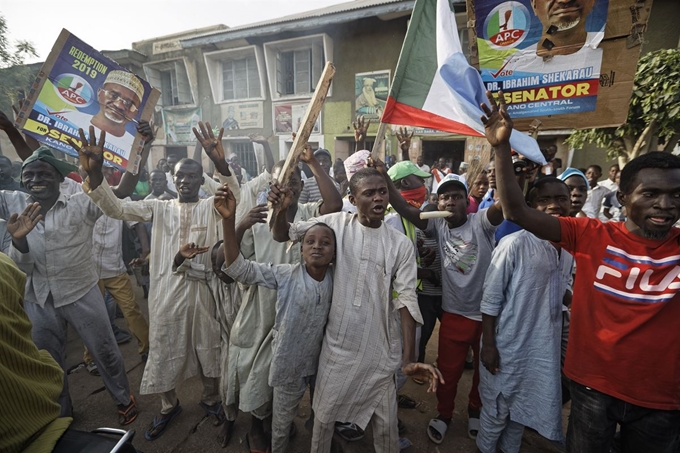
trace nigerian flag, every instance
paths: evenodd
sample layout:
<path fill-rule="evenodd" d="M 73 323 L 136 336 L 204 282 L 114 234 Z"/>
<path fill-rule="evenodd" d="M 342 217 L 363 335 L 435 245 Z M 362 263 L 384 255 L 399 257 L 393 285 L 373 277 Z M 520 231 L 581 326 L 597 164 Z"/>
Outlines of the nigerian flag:
<path fill-rule="evenodd" d="M 479 104 L 488 103 L 483 82 L 478 71 L 469 65 L 462 51 L 454 12 L 449 0 L 416 0 L 409 27 L 403 45 L 382 120 L 386 123 L 429 128 L 469 136 L 484 136 L 484 127 L 480 118 L 484 114 Z M 535 162 L 545 164 L 545 160 L 535 140 L 531 137 L 514 130 L 510 142 L 513 149 Z"/>

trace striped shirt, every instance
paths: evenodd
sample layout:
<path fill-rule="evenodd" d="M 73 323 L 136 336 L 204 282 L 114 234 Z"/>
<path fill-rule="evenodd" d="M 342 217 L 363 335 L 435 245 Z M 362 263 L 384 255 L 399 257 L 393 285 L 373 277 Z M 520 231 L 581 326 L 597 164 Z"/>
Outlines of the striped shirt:
<path fill-rule="evenodd" d="M 0 400 L 4 408 L 0 413 L 0 451 L 10 453 L 23 451 L 30 446 L 33 451 L 51 451 L 59 438 L 71 423 L 72 418 L 59 418 L 60 406 L 57 401 L 62 389 L 64 372 L 47 351 L 37 349 L 31 338 L 32 325 L 23 308 L 23 296 L 26 277 L 6 255 L 0 253 L 0 365 Z"/>

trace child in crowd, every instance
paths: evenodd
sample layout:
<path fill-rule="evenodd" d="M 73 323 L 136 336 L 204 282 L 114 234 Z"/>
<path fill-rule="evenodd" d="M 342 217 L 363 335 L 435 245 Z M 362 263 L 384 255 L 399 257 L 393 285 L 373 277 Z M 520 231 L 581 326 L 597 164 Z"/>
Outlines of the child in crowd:
<path fill-rule="evenodd" d="M 277 453 L 286 451 L 292 426 L 298 407 L 307 387 L 312 381 L 317 370 L 322 341 L 331 301 L 333 279 L 331 263 L 335 256 L 336 241 L 334 231 L 326 224 L 317 224 L 306 232 L 301 247 L 302 262 L 295 264 L 264 264 L 247 260 L 240 254 L 235 229 L 236 200 L 225 184 L 215 196 L 215 206 L 223 218 L 225 263 L 224 271 L 235 280 L 246 285 L 257 285 L 278 291 L 276 306 L 276 318 L 273 330 L 273 356 L 269 376 L 269 384 L 274 390 L 272 430 L 272 452 Z M 287 209 L 286 202 L 290 203 L 291 197 L 283 201 L 282 210 Z"/>

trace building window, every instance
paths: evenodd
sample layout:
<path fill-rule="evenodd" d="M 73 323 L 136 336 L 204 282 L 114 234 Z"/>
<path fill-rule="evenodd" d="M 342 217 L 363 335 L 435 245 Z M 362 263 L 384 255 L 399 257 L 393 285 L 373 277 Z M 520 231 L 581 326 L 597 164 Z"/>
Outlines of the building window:
<path fill-rule="evenodd" d="M 256 177 L 259 173 L 258 165 L 252 142 L 248 141 L 249 142 L 231 142 L 231 151 L 238 156 L 241 167 L 245 168 L 248 173 L 251 177 Z"/>
<path fill-rule="evenodd" d="M 254 46 L 245 47 L 208 52 L 204 54 L 207 71 L 214 102 L 220 104 L 244 100 L 264 100 L 264 76 L 265 72 L 264 61 L 261 48 Z"/>
<path fill-rule="evenodd" d="M 238 60 L 224 61 L 222 64 L 222 76 L 223 100 L 231 100 L 257 98 L 261 97 L 260 80 L 256 59 L 254 57 Z"/>
<path fill-rule="evenodd" d="M 282 95 L 305 94 L 313 91 L 312 82 L 312 53 L 311 49 L 302 49 L 293 51 L 281 52 L 278 54 L 277 65 L 277 79 L 278 93 Z"/>
<path fill-rule="evenodd" d="M 307 98 L 311 96 L 322 74 L 326 61 L 333 61 L 333 42 L 326 34 L 319 34 L 284 40 L 267 42 L 263 46 L 271 95 L 273 100 L 278 100 L 284 98 Z M 328 96 L 332 95 L 331 89 Z"/>
<path fill-rule="evenodd" d="M 161 96 L 159 100 L 159 105 L 165 107 L 194 104 L 194 99 L 184 59 L 172 61 L 155 63 L 145 65 L 144 70 L 151 85 L 161 91 Z"/>

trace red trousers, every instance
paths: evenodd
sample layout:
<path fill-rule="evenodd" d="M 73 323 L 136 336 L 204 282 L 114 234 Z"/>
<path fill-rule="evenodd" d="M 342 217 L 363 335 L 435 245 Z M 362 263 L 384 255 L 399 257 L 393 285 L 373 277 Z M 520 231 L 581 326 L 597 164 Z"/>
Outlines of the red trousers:
<path fill-rule="evenodd" d="M 472 385 L 469 396 L 469 409 L 479 409 L 483 406 L 478 392 L 479 378 L 479 358 L 480 340 L 482 332 L 482 323 L 459 315 L 443 312 L 439 333 L 438 356 L 437 362 L 446 384 L 440 384 L 437 389 L 438 411 L 443 418 L 451 418 L 454 410 L 458 384 L 464 369 L 465 362 L 469 348 L 472 348 L 474 355 L 474 372 Z"/>

